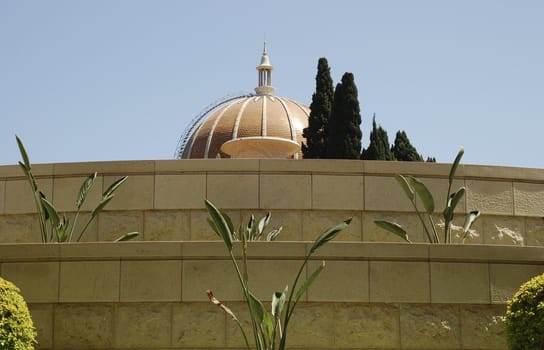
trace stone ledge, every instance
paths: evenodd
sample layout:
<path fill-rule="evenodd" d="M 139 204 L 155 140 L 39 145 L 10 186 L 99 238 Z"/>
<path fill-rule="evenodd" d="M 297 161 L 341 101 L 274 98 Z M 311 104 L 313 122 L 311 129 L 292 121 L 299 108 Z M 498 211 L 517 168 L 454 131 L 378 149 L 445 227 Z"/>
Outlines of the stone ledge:
<path fill-rule="evenodd" d="M 182 302 L 206 301 L 205 289 L 221 291 L 223 300 L 242 301 L 243 296 L 236 282 L 236 275 L 222 241 L 200 242 L 158 242 L 140 241 L 115 243 L 31 244 L 0 244 L 0 275 L 12 281 L 20 287 L 28 302 L 161 302 L 165 301 Z M 523 282 L 534 276 L 544 272 L 544 248 L 501 246 L 476 246 L 416 244 L 332 242 L 318 250 L 304 270 L 303 275 L 308 277 L 322 260 L 327 260 L 327 267 L 320 281 L 322 287 L 302 296 L 302 301 L 369 302 L 421 302 L 435 304 L 467 303 L 504 304 Z M 285 283 L 291 283 L 312 243 L 305 241 L 292 242 L 250 242 L 248 270 L 253 290 L 259 298 L 269 298 L 271 291 L 284 289 Z M 240 254 L 237 243 L 234 252 Z"/>
<path fill-rule="evenodd" d="M 497 263 L 544 265 L 544 247 L 525 247 L 501 245 L 464 245 L 460 244 L 440 245 L 421 243 L 412 243 L 332 242 L 318 249 L 311 259 L 344 260 L 411 261 Z M 222 241 L 180 241 L 166 242 L 136 241 L 134 242 L 105 242 L 58 244 L 25 243 L 21 244 L 0 244 L 0 262 L 58 260 L 119 260 L 206 259 L 228 259 L 228 254 Z M 285 259 L 296 260 L 302 259 L 313 243 L 305 241 L 283 242 L 251 242 L 248 254 L 250 259 L 257 260 Z"/>
<path fill-rule="evenodd" d="M 298 174 L 326 174 L 392 176 L 399 173 L 430 178 L 447 178 L 450 170 L 450 163 L 407 162 L 309 159 L 305 160 L 255 159 L 191 159 L 189 160 L 150 160 L 85 162 L 33 164 L 33 172 L 38 177 L 50 177 L 83 176 L 96 171 L 100 174 L 114 175 L 121 174 L 129 175 L 146 174 L 218 173 L 275 173 Z M 460 164 L 455 178 L 462 178 L 492 181 L 514 181 L 536 183 L 544 183 L 544 169 Z M 25 178 L 18 165 L 2 165 L 0 169 L 0 179 Z"/>

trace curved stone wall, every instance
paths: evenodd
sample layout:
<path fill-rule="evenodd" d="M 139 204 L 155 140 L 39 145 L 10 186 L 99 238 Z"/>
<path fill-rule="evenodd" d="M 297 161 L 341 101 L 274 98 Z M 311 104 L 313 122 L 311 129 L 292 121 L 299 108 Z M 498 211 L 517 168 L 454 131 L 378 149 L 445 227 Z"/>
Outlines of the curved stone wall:
<path fill-rule="evenodd" d="M 544 271 L 544 170 L 460 165 L 454 187 L 466 186 L 467 193 L 460 206 L 459 215 L 478 208 L 483 214 L 475 226 L 478 236 L 463 245 L 406 244 L 375 226 L 372 220 L 387 218 L 406 225 L 413 241 L 425 242 L 416 216 L 393 177 L 398 173 L 414 175 L 428 185 L 437 200 L 436 222 L 440 219 L 450 166 L 445 164 L 332 160 L 186 160 L 40 164 L 33 167 L 39 186 L 60 210 L 72 216 L 77 193 L 84 178 L 96 170 L 99 175 L 85 207 L 87 216 L 105 188 L 123 174 L 130 177 L 104 212 L 99 215 L 82 244 L 36 244 L 40 241 L 33 199 L 21 170 L 16 166 L 0 166 L 0 275 L 18 284 L 28 303 L 39 333 L 39 350 L 107 349 L 118 350 L 215 349 L 241 349 L 244 344 L 231 321 L 207 300 L 205 292 L 208 288 L 246 319 L 241 293 L 223 247 L 207 224 L 203 198 L 208 198 L 232 216 L 236 224 L 253 213 L 272 212 L 272 226 L 283 225 L 282 242 L 264 242 L 251 244 L 251 274 L 258 296 L 268 301 L 270 294 L 290 282 L 309 244 L 321 231 L 351 216 L 353 224 L 332 243 L 320 250 L 309 265 L 318 264 L 320 259 L 328 260 L 325 272 L 303 299 L 294 322 L 288 347 L 296 349 L 506 349 L 501 317 L 507 300 L 522 282 Z M 132 231 L 141 232 L 140 242 L 108 243 L 120 235 Z"/>
<path fill-rule="evenodd" d="M 211 288 L 217 297 L 247 320 L 242 293 L 222 242 L 129 242 L 125 243 L 37 244 L 0 244 L 0 266 L 3 277 L 12 281 L 20 287 L 28 303 L 39 333 L 39 349 L 240 349 L 244 343 L 234 323 L 215 306 L 208 302 L 205 291 Z M 505 349 L 504 329 L 500 320 L 505 310 L 505 302 L 523 282 L 544 271 L 544 249 L 537 247 L 482 246 L 377 243 L 333 242 L 317 251 L 309 265 L 309 274 L 322 259 L 328 261 L 325 270 L 302 300 L 291 325 L 289 348 L 318 349 Z M 273 291 L 280 290 L 292 281 L 310 244 L 301 242 L 256 242 L 249 246 L 249 276 L 256 296 L 268 302 Z"/>
<path fill-rule="evenodd" d="M 294 241 L 313 239 L 323 228 L 338 222 L 349 216 L 353 218 L 353 222 L 343 240 L 368 242 L 399 241 L 395 236 L 375 227 L 373 220 L 383 218 L 396 221 L 407 227 L 413 241 L 421 242 L 425 240 L 418 219 L 394 178 L 397 173 L 415 175 L 425 183 L 435 195 L 437 212 L 436 222 L 440 222 L 450 165 L 425 163 L 335 160 L 214 160 L 181 160 L 40 164 L 33 167 L 40 186 L 60 211 L 73 211 L 76 196 L 84 177 L 95 171 L 100 174 L 84 209 L 91 210 L 91 204 L 97 202 L 102 191 L 119 176 L 128 175 L 128 180 L 88 233 L 86 241 L 111 241 L 121 232 L 137 231 L 142 233 L 141 240 L 215 240 L 215 236 L 208 226 L 203 201 L 206 197 L 226 211 L 238 222 L 252 213 L 272 212 L 272 225 L 282 225 L 284 229 L 281 239 Z M 483 213 L 474 227 L 478 235 L 466 243 L 539 246 L 544 244 L 544 170 L 537 169 L 460 165 L 454 187 L 466 186 L 467 192 L 460 206 L 459 214 L 476 209 Z M 39 242 L 33 204 L 26 180 L 18 166 L 1 166 L 0 171 L 0 231 L 7 233 L 0 236 L 0 242 Z M 458 215 L 455 225 L 461 226 L 464 215 Z"/>

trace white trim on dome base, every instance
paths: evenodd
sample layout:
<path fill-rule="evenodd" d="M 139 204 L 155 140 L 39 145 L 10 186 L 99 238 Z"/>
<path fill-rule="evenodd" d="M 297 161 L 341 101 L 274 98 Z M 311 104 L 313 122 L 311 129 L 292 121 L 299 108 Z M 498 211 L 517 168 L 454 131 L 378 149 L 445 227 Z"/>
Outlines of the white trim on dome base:
<path fill-rule="evenodd" d="M 233 139 L 224 143 L 221 147 L 222 152 L 229 155 L 232 158 L 256 158 L 260 159 L 265 158 L 272 158 L 283 159 L 292 158 L 300 149 L 300 145 L 292 140 L 276 137 L 267 137 L 259 136 L 257 137 L 249 137 Z"/>

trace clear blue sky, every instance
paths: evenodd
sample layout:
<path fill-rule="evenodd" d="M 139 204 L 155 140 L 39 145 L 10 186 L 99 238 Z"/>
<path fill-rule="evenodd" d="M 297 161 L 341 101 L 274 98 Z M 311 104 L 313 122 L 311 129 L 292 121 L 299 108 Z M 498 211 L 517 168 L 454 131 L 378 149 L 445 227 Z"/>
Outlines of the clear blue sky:
<path fill-rule="evenodd" d="M 453 1 L 315 1 L 174 1 L 104 0 L 82 1 L 1 0 L 0 8 L 0 165 L 15 164 L 20 158 L 13 135 L 18 134 L 23 140 L 34 163 L 172 158 L 180 135 L 192 118 L 210 103 L 228 94 L 252 91 L 257 82 L 256 70 L 265 37 L 274 69 L 273 81 L 277 94 L 309 104 L 315 87 L 316 64 L 319 57 L 327 57 L 336 84 L 346 70 L 355 74 L 363 118 L 363 143 L 367 145 L 373 114 L 388 133 L 391 142 L 397 130 L 405 130 L 412 142 L 424 156 L 435 156 L 439 162 L 451 162 L 461 144 L 466 148 L 464 163 L 544 168 L 542 133 L 544 122 L 544 1 L 459 0 Z"/>

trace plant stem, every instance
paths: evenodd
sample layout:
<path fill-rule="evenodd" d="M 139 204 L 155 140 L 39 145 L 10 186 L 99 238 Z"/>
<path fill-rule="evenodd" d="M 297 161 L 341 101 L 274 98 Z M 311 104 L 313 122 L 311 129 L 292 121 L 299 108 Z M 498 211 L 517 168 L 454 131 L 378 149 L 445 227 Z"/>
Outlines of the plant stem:
<path fill-rule="evenodd" d="M 68 242 L 71 242 L 72 240 L 73 233 L 79 216 L 80 212 L 79 208 L 74 218 L 74 220 L 71 227 L 68 239 Z"/>
<path fill-rule="evenodd" d="M 90 225 L 94 218 L 91 214 L 91 216 L 90 219 L 89 219 L 84 227 L 78 236 L 77 241 L 78 242 L 80 242 L 81 239 L 84 234 Z"/>
<path fill-rule="evenodd" d="M 57 243 L 60 243 L 58 239 L 58 237 L 55 233 L 55 229 L 53 224 L 51 221 L 50 226 L 50 241 L 53 241 L 54 237 L 57 236 Z"/>
<path fill-rule="evenodd" d="M 243 269 L 243 278 L 246 285 L 247 285 L 248 281 L 248 277 L 247 258 L 247 236 L 245 236 L 245 234 L 241 232 L 240 234 L 242 239 L 242 249 Z"/>
<path fill-rule="evenodd" d="M 235 320 L 235 321 L 240 329 L 244 339 L 245 345 L 246 343 L 246 348 L 249 350 L 251 349 L 249 343 L 249 342 L 246 335 L 242 325 L 240 321 L 239 320 Z"/>
<path fill-rule="evenodd" d="M 445 218 L 444 227 L 444 243 L 451 243 L 450 230 L 450 221 L 446 219 Z"/>
<path fill-rule="evenodd" d="M 34 198 L 36 206 L 38 213 L 37 213 L 40 225 L 40 229 L 42 238 L 42 243 L 46 243 L 48 242 L 47 237 L 47 230 L 45 221 L 42 208 L 41 209 L 41 204 L 38 199 L 39 197 L 39 193 L 34 192 Z"/>
<path fill-rule="evenodd" d="M 235 257 L 231 249 L 229 252 L 231 260 L 233 264 L 237 274 L 237 276 L 242 287 L 243 291 L 248 307 L 249 312 L 251 317 L 252 325 L 254 336 L 255 343 L 258 350 L 262 349 L 262 341 L 259 336 L 260 331 L 258 326 L 255 321 L 253 314 L 254 314 L 249 301 L 249 290 L 238 265 Z"/>
<path fill-rule="evenodd" d="M 436 230 L 436 229 L 433 218 L 432 219 L 432 214 L 428 214 L 429 221 L 432 228 L 435 239 L 435 243 L 439 243 L 440 241 L 438 234 Z"/>
<path fill-rule="evenodd" d="M 301 265 L 295 279 L 290 292 L 285 313 L 284 324 L 284 331 L 282 336 L 280 340 L 279 350 L 284 350 L 285 348 L 288 325 L 290 319 L 296 305 L 298 301 L 296 300 L 292 303 L 291 303 L 294 292 L 299 279 L 301 275 L 307 264 L 309 258 L 312 252 L 309 252 L 305 257 L 303 264 Z"/>
<path fill-rule="evenodd" d="M 429 243 L 435 243 L 433 238 L 430 233 L 420 212 L 417 207 L 415 200 L 411 200 L 411 202 L 421 223 L 422 224 L 426 234 L 429 241 Z"/>

